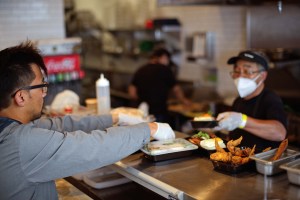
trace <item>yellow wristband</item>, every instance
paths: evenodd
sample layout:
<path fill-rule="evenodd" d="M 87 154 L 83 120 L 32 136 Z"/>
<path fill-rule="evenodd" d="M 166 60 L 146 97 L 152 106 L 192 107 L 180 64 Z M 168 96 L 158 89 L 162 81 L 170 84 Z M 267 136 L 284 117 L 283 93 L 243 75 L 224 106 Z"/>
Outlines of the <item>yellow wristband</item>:
<path fill-rule="evenodd" d="M 245 126 L 247 122 L 247 115 L 243 114 L 242 115 L 242 121 L 239 127 L 241 129 L 243 129 Z"/>

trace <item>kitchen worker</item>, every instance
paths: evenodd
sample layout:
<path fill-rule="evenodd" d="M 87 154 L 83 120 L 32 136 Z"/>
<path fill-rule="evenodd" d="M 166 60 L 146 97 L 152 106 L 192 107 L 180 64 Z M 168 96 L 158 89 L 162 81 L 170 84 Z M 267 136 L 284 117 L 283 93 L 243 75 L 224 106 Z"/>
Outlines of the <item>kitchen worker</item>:
<path fill-rule="evenodd" d="M 230 139 L 237 139 L 241 136 L 243 136 L 241 146 L 252 147 L 256 143 L 256 151 L 259 152 L 268 147 L 277 148 L 282 140 L 286 138 L 287 119 L 281 98 L 265 87 L 264 83 L 268 74 L 268 61 L 262 53 L 251 51 L 250 50 L 241 52 L 236 56 L 229 59 L 227 63 L 233 65 L 233 71 L 230 73 L 238 92 L 239 97 L 235 99 L 232 108 L 232 112 L 228 112 L 220 113 L 216 118 L 220 125 L 214 129 L 219 130 L 221 129 L 230 131 L 229 135 Z"/>
<path fill-rule="evenodd" d="M 149 106 L 149 113 L 154 115 L 157 121 L 162 122 L 171 123 L 171 119 L 168 113 L 168 109 L 167 102 L 170 92 L 173 92 L 178 100 L 185 105 L 189 105 L 192 103 L 185 96 L 180 86 L 177 84 L 175 74 L 170 67 L 171 57 L 170 53 L 164 48 L 160 48 L 155 50 L 152 54 L 148 63 L 138 69 L 133 76 L 132 81 L 128 88 L 129 94 L 132 100 L 139 102 L 137 103 L 146 102 Z"/>
<path fill-rule="evenodd" d="M 58 199 L 54 180 L 105 166 L 114 163 L 140 149 L 145 144 L 149 142 L 151 136 L 157 140 L 174 138 L 174 133 L 168 124 L 158 123 L 143 123 L 138 119 L 125 115 L 81 116 L 68 116 L 53 118 L 40 117 L 48 85 L 46 81 L 47 70 L 40 54 L 29 40 L 17 46 L 11 47 L 0 51 L 0 176 L 0 200 L 24 200 L 31 199 L 46 200 Z M 113 126 L 113 124 L 122 124 L 124 123 L 134 124 L 129 126 Z"/>

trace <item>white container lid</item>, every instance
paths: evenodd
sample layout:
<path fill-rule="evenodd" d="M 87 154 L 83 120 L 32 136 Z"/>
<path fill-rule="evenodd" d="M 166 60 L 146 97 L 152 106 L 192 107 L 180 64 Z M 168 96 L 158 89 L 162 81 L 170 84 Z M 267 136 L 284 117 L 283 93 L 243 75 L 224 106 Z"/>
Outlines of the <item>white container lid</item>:
<path fill-rule="evenodd" d="M 147 154 L 152 156 L 165 154 L 178 152 L 192 150 L 199 148 L 195 145 L 184 139 L 180 138 L 178 138 L 174 139 L 161 141 L 155 141 L 148 143 L 140 150 Z"/>

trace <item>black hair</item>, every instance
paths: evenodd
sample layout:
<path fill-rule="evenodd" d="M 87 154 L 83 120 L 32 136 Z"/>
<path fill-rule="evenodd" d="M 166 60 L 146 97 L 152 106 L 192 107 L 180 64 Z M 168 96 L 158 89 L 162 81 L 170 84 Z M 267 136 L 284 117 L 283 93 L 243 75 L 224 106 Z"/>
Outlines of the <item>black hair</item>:
<path fill-rule="evenodd" d="M 28 85 L 34 80 L 35 76 L 31 66 L 33 64 L 35 64 L 41 68 L 44 72 L 47 77 L 47 69 L 45 65 L 42 57 L 39 50 L 35 47 L 31 41 L 26 41 L 16 46 L 10 47 L 0 51 L 0 110 L 6 108 L 10 105 L 11 99 L 11 95 L 18 89 L 24 86 Z"/>
<path fill-rule="evenodd" d="M 169 51 L 167 49 L 163 48 L 159 48 L 155 50 L 154 50 L 152 54 L 151 53 L 151 58 L 158 58 L 164 55 L 166 55 L 170 61 L 171 58 L 171 55 Z"/>

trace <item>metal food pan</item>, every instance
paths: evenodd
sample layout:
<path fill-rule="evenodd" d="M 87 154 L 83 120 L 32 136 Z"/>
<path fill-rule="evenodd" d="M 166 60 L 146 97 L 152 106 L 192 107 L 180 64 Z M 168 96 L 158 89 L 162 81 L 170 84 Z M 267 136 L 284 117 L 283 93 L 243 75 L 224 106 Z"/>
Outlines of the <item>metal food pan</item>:
<path fill-rule="evenodd" d="M 274 175 L 279 173 L 283 171 L 284 170 L 280 168 L 280 165 L 291 161 L 295 159 L 297 157 L 296 156 L 300 155 L 300 152 L 294 150 L 288 149 L 284 151 L 282 155 L 278 160 L 274 161 L 270 161 L 270 160 L 275 154 L 277 150 L 277 147 L 276 149 L 270 150 L 266 152 L 259 153 L 249 157 L 252 159 L 256 161 L 256 168 L 259 173 L 266 175 Z"/>
<path fill-rule="evenodd" d="M 300 158 L 298 159 L 297 159 L 293 161 L 287 163 L 280 166 L 280 168 L 285 170 L 287 171 L 288 179 L 291 183 L 295 184 L 300 185 Z"/>

